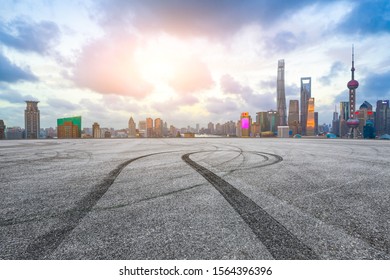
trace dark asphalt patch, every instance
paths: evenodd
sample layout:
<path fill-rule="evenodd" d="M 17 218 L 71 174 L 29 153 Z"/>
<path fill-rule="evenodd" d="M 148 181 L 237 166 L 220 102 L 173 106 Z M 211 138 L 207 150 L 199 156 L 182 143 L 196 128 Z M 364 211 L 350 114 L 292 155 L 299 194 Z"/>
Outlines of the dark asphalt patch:
<path fill-rule="evenodd" d="M 189 156 L 195 153 L 189 153 L 182 156 L 182 160 L 184 161 L 194 169 L 215 187 L 247 224 L 252 230 L 257 237 L 266 247 L 275 259 L 320 259 L 311 249 L 302 242 L 287 229 L 247 196 L 211 171 L 191 160 Z M 284 159 L 282 157 L 268 153 L 263 153 L 278 159 L 275 161 L 270 161 L 269 165 L 274 164 Z M 258 155 L 263 154 L 258 152 Z"/>

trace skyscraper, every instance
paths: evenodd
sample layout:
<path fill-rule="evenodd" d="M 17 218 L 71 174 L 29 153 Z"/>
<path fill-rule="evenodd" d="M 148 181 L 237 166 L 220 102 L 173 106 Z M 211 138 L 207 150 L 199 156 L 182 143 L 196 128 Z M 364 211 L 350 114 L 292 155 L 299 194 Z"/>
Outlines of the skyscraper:
<path fill-rule="evenodd" d="M 92 134 L 93 138 L 102 138 L 101 135 L 101 131 L 100 126 L 96 121 L 92 126 Z"/>
<path fill-rule="evenodd" d="M 339 128 L 340 126 L 339 113 L 338 115 L 336 104 L 335 106 L 335 111 L 333 112 L 332 127 L 332 133 L 339 136 L 340 130 Z"/>
<path fill-rule="evenodd" d="M 359 121 L 359 131 L 362 132 L 363 132 L 364 127 L 366 124 L 367 120 L 372 119 L 372 106 L 369 102 L 365 101 L 364 101 L 362 105 L 360 106 L 358 111 L 356 111 L 356 117 Z"/>
<path fill-rule="evenodd" d="M 130 117 L 128 124 L 129 134 L 128 132 L 128 137 L 132 138 L 136 137 L 136 125 L 132 117 Z"/>
<path fill-rule="evenodd" d="M 138 130 L 139 128 L 139 137 L 146 137 L 146 121 L 139 121 Z"/>
<path fill-rule="evenodd" d="M 149 138 L 153 137 L 153 119 L 151 118 L 146 118 L 146 137 Z"/>
<path fill-rule="evenodd" d="M 159 137 L 157 138 L 163 137 L 163 122 L 160 118 L 156 118 L 158 119 L 155 119 L 154 124 L 154 131 L 155 137 Z"/>
<path fill-rule="evenodd" d="M 286 108 L 285 87 L 285 81 L 284 76 L 285 64 L 284 60 L 280 60 L 278 61 L 277 82 L 277 109 L 279 118 L 278 121 L 277 125 L 284 126 L 286 126 L 287 123 L 286 118 Z"/>
<path fill-rule="evenodd" d="M 256 121 L 259 125 L 259 128 L 260 132 L 270 131 L 270 127 L 268 115 L 268 112 L 257 112 L 256 115 Z"/>
<path fill-rule="evenodd" d="M 378 100 L 377 103 L 376 107 L 375 124 L 376 136 L 380 136 L 384 134 L 390 134 L 390 115 L 389 100 Z"/>
<path fill-rule="evenodd" d="M 267 112 L 268 121 L 269 127 L 269 131 L 272 131 L 273 133 L 277 133 L 277 122 L 279 118 L 279 116 L 278 112 L 274 110 L 271 110 Z"/>
<path fill-rule="evenodd" d="M 299 133 L 299 101 L 297 100 L 290 100 L 289 104 L 289 108 L 288 125 L 289 126 L 292 133 L 294 135 Z"/>
<path fill-rule="evenodd" d="M 26 109 L 25 110 L 25 138 L 28 139 L 37 139 L 39 138 L 40 126 L 40 112 L 37 105 L 40 101 L 25 101 L 27 105 Z"/>
<path fill-rule="evenodd" d="M 339 130 L 339 135 L 340 137 L 344 137 L 346 136 L 348 132 L 348 128 L 346 123 L 349 117 L 349 102 L 345 101 L 341 101 L 343 102 L 340 102 L 340 113 L 339 120 L 340 118 L 339 126 L 340 132 Z"/>
<path fill-rule="evenodd" d="M 5 138 L 5 131 L 6 127 L 3 120 L 0 120 L 0 140 L 6 139 Z"/>
<path fill-rule="evenodd" d="M 315 134 L 315 109 L 314 98 L 309 98 L 308 102 L 307 103 L 308 110 L 306 128 L 306 135 L 309 136 L 314 136 Z"/>
<path fill-rule="evenodd" d="M 311 99 L 311 77 L 304 77 L 302 78 L 301 79 L 301 102 L 300 121 L 302 129 L 302 135 L 306 135 L 307 120 L 308 110 L 308 101 L 310 97 Z"/>

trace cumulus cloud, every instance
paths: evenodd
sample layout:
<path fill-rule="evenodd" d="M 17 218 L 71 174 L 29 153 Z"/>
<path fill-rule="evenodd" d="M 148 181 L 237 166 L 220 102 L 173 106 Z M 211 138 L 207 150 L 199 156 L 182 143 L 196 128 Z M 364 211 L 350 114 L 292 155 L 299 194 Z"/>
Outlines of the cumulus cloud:
<path fill-rule="evenodd" d="M 206 64 L 201 61 L 195 57 L 191 57 L 184 60 L 177 66 L 175 75 L 173 79 L 169 81 L 170 86 L 180 93 L 190 93 L 201 90 L 208 89 L 214 85 L 214 81 L 213 80 L 209 69 Z"/>
<path fill-rule="evenodd" d="M 23 69 L 14 64 L 6 57 L 1 53 L 0 54 L 0 81 L 11 83 L 22 81 L 22 80 L 27 81 L 38 81 L 38 78 L 27 68 L 28 69 Z"/>
<path fill-rule="evenodd" d="M 34 21 L 24 18 L 19 18 L 6 23 L 0 21 L 0 42 L 9 47 L 23 51 L 29 51 L 44 54 L 48 52 L 48 51 L 59 38 L 60 30 L 56 23 L 49 21 L 34 22 Z"/>
<path fill-rule="evenodd" d="M 141 99 L 148 95 L 153 90 L 153 86 L 145 81 L 142 77 L 140 73 L 134 56 L 134 52 L 136 45 L 135 39 L 112 37 L 107 37 L 93 42 L 84 48 L 76 64 L 72 78 L 75 83 L 79 86 L 88 88 L 98 93 L 107 94 L 115 94 L 135 97 L 133 98 Z"/>

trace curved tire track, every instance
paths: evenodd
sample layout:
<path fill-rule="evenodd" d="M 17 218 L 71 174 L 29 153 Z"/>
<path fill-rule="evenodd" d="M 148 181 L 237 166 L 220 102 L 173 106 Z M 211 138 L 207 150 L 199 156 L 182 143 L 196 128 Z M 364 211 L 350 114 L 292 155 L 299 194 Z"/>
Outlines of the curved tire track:
<path fill-rule="evenodd" d="M 191 155 L 196 153 L 188 153 L 182 156 L 182 160 L 195 170 L 214 186 L 216 190 L 220 193 L 247 224 L 256 236 L 266 247 L 275 259 L 320 259 L 307 245 L 302 242 L 280 223 L 276 220 L 247 196 L 217 175 L 190 159 Z M 278 160 L 274 162 L 269 163 L 274 164 L 283 160 L 281 156 L 265 153 L 264 154 L 275 156 Z"/>
<path fill-rule="evenodd" d="M 168 152 L 163 152 L 148 154 L 128 160 L 120 164 L 105 177 L 102 182 L 94 186 L 92 190 L 87 195 L 77 202 L 75 207 L 66 211 L 59 217 L 60 221 L 60 225 L 58 228 L 37 237 L 33 242 L 28 245 L 26 250 L 17 259 L 47 259 L 50 255 L 63 241 L 80 222 L 92 209 L 114 182 L 117 177 L 126 166 L 139 159 L 159 154 L 170 153 L 173 151 Z"/>

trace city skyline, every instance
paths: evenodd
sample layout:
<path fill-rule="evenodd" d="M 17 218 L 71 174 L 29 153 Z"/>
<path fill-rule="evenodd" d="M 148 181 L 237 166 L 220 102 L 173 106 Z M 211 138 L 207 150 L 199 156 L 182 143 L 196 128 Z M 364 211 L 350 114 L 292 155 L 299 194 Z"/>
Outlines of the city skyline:
<path fill-rule="evenodd" d="M 224 123 L 230 120 L 236 121 L 242 112 L 249 112 L 253 117 L 257 112 L 277 109 L 276 67 L 279 59 L 285 60 L 285 85 L 286 105 L 291 100 L 300 100 L 300 78 L 311 77 L 311 89 L 319 116 L 319 123 L 331 123 L 334 106 L 349 99 L 346 83 L 350 77 L 350 46 L 355 43 L 355 64 L 359 71 L 359 89 L 356 102 L 360 104 L 367 101 L 375 105 L 377 100 L 389 100 L 390 88 L 390 57 L 386 43 L 390 40 L 389 21 L 386 17 L 390 7 L 386 1 L 367 2 L 363 1 L 297 1 L 293 3 L 248 1 L 233 2 L 227 1 L 222 6 L 205 1 L 189 1 L 178 3 L 174 1 L 138 3 L 131 1 L 121 2 L 117 1 L 50 3 L 44 1 L 24 2 L 5 1 L 0 16 L 0 117 L 8 127 L 23 126 L 24 100 L 40 100 L 41 127 L 55 127 L 56 118 L 81 115 L 88 127 L 97 122 L 103 127 L 126 128 L 129 116 L 141 121 L 150 116 L 161 119 L 180 128 L 191 124 Z M 172 12 L 185 16 L 171 17 Z"/>

